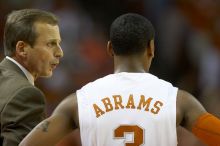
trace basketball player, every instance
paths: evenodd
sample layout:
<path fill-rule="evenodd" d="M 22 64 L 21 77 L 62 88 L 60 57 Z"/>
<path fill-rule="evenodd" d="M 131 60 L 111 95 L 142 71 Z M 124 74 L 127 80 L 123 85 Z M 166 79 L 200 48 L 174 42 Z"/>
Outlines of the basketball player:
<path fill-rule="evenodd" d="M 220 145 L 220 120 L 207 112 L 199 102 L 190 94 L 175 87 L 170 83 L 160 79 L 148 72 L 154 55 L 154 29 L 151 23 L 145 18 L 137 14 L 128 13 L 119 17 L 112 23 L 110 31 L 110 40 L 107 46 L 108 53 L 114 58 L 114 73 L 99 79 L 86 85 L 75 93 L 67 97 L 55 110 L 52 116 L 42 122 L 21 142 L 20 146 L 49 146 L 53 145 L 73 129 L 79 128 L 80 130 L 82 145 L 85 146 L 177 146 L 177 140 L 176 127 L 181 125 L 196 135 L 202 141 L 206 144 L 215 146 Z"/>

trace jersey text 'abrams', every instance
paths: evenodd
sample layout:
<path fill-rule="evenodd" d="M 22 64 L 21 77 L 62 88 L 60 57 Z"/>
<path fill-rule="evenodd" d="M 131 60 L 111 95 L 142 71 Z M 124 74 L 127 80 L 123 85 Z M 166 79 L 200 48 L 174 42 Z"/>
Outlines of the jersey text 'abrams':
<path fill-rule="evenodd" d="M 109 97 L 104 98 L 100 99 L 104 106 L 104 109 L 99 106 L 98 105 L 94 103 L 93 106 L 94 110 L 96 114 L 96 117 L 99 118 L 99 117 L 107 112 L 110 112 L 114 110 L 125 109 L 135 109 L 140 110 L 144 109 L 145 111 L 150 112 L 154 114 L 158 114 L 158 113 L 164 104 L 163 103 L 163 102 L 158 100 L 154 101 L 155 100 L 151 97 L 146 98 L 144 95 L 140 95 L 139 97 L 134 97 L 133 94 L 130 94 L 127 101 L 125 102 L 123 102 L 123 97 L 120 95 L 112 95 L 112 97 L 114 101 L 112 103 Z M 137 103 L 134 102 L 134 98 L 139 98 L 139 102 Z M 122 104 L 125 103 L 127 104 Z"/>

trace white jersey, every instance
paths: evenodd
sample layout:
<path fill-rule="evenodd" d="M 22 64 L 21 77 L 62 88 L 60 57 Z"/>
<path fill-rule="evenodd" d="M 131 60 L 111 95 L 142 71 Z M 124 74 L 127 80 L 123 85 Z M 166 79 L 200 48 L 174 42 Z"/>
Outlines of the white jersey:
<path fill-rule="evenodd" d="M 176 104 L 177 88 L 173 87 L 171 84 L 148 73 L 127 73 L 123 72 L 121 73 L 112 74 L 99 79 L 86 85 L 77 91 L 77 95 L 79 115 L 80 130 L 82 145 L 85 146 L 177 146 L 176 123 Z"/>

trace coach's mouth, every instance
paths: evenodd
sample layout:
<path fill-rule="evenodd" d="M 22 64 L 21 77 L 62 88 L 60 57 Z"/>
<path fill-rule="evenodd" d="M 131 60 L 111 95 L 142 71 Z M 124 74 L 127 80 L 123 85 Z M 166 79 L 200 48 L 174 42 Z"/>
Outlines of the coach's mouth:
<path fill-rule="evenodd" d="M 53 70 L 57 67 L 59 63 L 52 63 L 51 66 L 52 70 Z"/>

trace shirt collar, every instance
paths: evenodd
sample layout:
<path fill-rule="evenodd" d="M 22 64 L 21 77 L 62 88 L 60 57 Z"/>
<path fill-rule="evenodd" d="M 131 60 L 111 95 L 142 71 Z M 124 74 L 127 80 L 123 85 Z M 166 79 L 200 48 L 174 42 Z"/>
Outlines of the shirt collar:
<path fill-rule="evenodd" d="M 34 78 L 31 73 L 20 64 L 12 58 L 8 56 L 6 56 L 6 58 L 16 64 L 23 72 L 27 78 L 29 82 L 33 85 L 34 85 Z"/>

